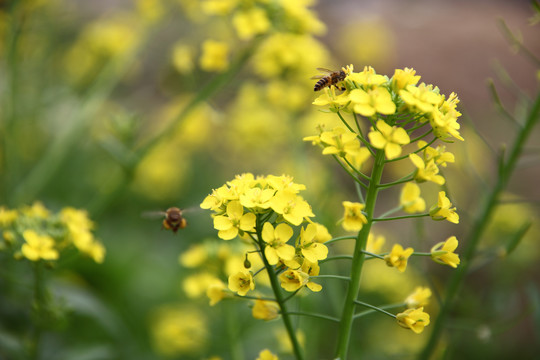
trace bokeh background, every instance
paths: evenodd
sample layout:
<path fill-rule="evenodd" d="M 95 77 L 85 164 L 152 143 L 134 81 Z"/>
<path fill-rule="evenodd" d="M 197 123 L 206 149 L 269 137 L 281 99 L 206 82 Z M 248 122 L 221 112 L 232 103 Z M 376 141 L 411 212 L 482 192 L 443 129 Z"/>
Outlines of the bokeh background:
<path fill-rule="evenodd" d="M 505 35 L 503 21 L 534 54 L 540 54 L 540 27 L 529 24 L 534 13 L 528 1 L 237 1 L 156 0 L 125 1 L 21 0 L 0 2 L 1 186 L 0 204 L 12 208 L 39 201 L 55 211 L 67 205 L 87 209 L 96 226 L 95 233 L 108 250 L 102 265 L 82 257 L 59 263 L 50 276 L 50 290 L 59 308 L 42 343 L 42 359 L 253 359 L 265 347 L 289 359 L 279 321 L 265 322 L 253 319 L 247 302 L 231 300 L 210 307 L 203 288 L 208 273 L 226 278 L 219 265 L 236 257 L 234 246 L 217 241 L 209 214 L 197 208 L 206 195 L 240 173 L 288 175 L 308 187 L 304 195 L 320 221 L 336 236 L 345 234 L 337 224 L 342 215 L 341 201 L 355 199 L 354 186 L 338 166 L 301 138 L 315 134 L 318 123 L 337 124 L 338 118 L 311 106 L 316 67 L 336 69 L 352 63 L 358 71 L 369 64 L 379 73 L 391 76 L 396 68 L 413 67 L 426 83 L 436 84 L 444 94 L 457 93 L 461 100 L 463 143 L 447 144 L 458 160 L 444 170 L 450 195 L 462 218 L 459 225 L 424 222 L 380 223 L 373 232 L 386 237 L 385 251 L 397 242 L 425 251 L 450 236 L 466 237 L 479 203 L 496 176 L 496 152 L 513 141 L 516 125 L 500 114 L 490 94 L 487 79 L 491 77 L 510 113 L 521 116 L 527 104 L 522 97 L 538 91 L 538 66 L 522 55 Z M 523 159 L 485 238 L 475 266 L 463 287 L 438 355 L 448 358 L 534 359 L 540 339 L 538 191 L 538 128 Z M 22 352 L 31 322 L 28 266 L 3 254 L 0 275 L 0 358 L 24 359 Z M 438 297 L 452 269 L 419 259 L 402 275 L 380 263 L 369 263 L 363 277 L 363 298 L 375 304 L 399 302 L 418 285 L 431 286 Z M 350 358 L 382 359 L 413 358 L 427 337 L 402 330 L 389 319 L 374 314 L 357 322 Z M 298 318 L 309 359 L 330 359 L 334 354 L 336 327 L 321 320 Z M 323 292 L 302 297 L 298 307 L 338 315 L 344 285 L 325 281 Z M 189 226 L 175 234 L 161 228 L 161 219 L 142 216 L 147 212 L 164 210 L 171 206 L 183 207 Z M 236 25 L 233 14 L 251 7 L 265 8 L 274 6 L 271 18 Z M 516 250 L 508 256 L 500 255 L 509 238 L 528 219 L 534 224 Z M 398 189 L 385 192 L 379 204 L 381 212 L 398 204 Z M 204 245 L 205 261 L 179 261 L 179 256 L 199 251 Z M 437 188 L 428 184 L 421 188 L 428 204 L 435 203 Z M 409 163 L 390 169 L 387 180 L 412 171 Z M 339 264 L 321 268 L 329 273 L 342 271 Z M 436 299 L 427 311 L 436 316 Z M 346 244 L 332 251 L 348 251 Z"/>

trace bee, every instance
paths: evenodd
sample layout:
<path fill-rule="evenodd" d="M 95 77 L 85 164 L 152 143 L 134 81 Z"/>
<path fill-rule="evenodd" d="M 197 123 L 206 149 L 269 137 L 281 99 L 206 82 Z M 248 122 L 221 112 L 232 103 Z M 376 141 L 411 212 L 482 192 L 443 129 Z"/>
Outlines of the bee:
<path fill-rule="evenodd" d="M 343 81 L 348 74 L 342 69 L 338 71 L 333 71 L 328 69 L 322 68 L 317 68 L 317 70 L 326 74 L 314 76 L 310 79 L 319 79 L 314 87 L 314 91 L 319 91 L 326 87 L 335 86 L 341 90 L 345 90 L 345 87 L 338 87 L 337 84 Z"/>
<path fill-rule="evenodd" d="M 142 214 L 146 217 L 164 216 L 162 223 L 162 227 L 167 230 L 172 230 L 174 234 L 180 229 L 184 229 L 187 225 L 187 221 L 183 216 L 183 212 L 186 211 L 181 209 L 177 207 L 169 207 L 166 211 L 148 212 Z"/>

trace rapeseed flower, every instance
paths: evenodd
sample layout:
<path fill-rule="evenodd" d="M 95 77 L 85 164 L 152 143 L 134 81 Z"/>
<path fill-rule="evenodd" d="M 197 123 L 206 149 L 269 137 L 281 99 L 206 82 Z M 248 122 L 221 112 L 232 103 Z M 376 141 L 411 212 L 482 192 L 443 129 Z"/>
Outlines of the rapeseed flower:
<path fill-rule="evenodd" d="M 23 238 L 25 239 L 26 243 L 22 245 L 21 251 L 23 256 L 32 261 L 45 260 L 56 260 L 60 257 L 57 249 L 55 249 L 55 243 L 53 238 L 47 235 L 41 235 L 30 229 L 28 229 L 23 232 Z"/>
<path fill-rule="evenodd" d="M 407 68 L 403 69 L 396 69 L 393 76 L 391 80 L 391 84 L 392 88 L 395 92 L 399 92 L 399 90 L 405 89 L 408 85 L 413 85 L 413 86 L 417 84 L 421 77 L 417 75 L 415 70 L 411 68 Z"/>
<path fill-rule="evenodd" d="M 239 201 L 232 201 L 227 204 L 226 211 L 226 215 L 221 215 L 214 217 L 214 226 L 217 231 L 218 229 L 218 237 L 224 240 L 230 240 L 238 236 L 239 232 L 248 231 L 253 231 L 255 226 L 256 218 L 255 214 L 251 213 L 244 213 L 243 208 Z"/>
<path fill-rule="evenodd" d="M 314 216 L 310 206 L 301 196 L 299 196 L 290 190 L 279 190 L 274 196 L 271 201 L 271 207 L 275 212 L 279 214 L 288 222 L 297 226 L 301 224 L 305 218 Z"/>
<path fill-rule="evenodd" d="M 415 309 L 409 309 L 404 312 L 397 314 L 396 319 L 399 325 L 407 329 L 410 329 L 417 334 L 419 334 L 424 330 L 425 326 L 429 325 L 430 321 L 430 317 L 428 313 L 423 312 L 423 307 Z"/>
<path fill-rule="evenodd" d="M 349 97 L 352 109 L 354 112 L 367 117 L 371 117 L 378 113 L 380 114 L 389 115 L 395 113 L 396 109 L 396 106 L 392 99 L 391 95 L 385 87 L 376 87 L 368 90 L 358 89 L 354 89 L 350 92 Z"/>
<path fill-rule="evenodd" d="M 317 224 L 308 224 L 306 227 L 301 229 L 300 238 L 300 246 L 302 255 L 311 263 L 316 263 L 320 260 L 326 259 L 328 252 L 328 248 L 323 244 L 315 240 L 318 232 Z"/>
<path fill-rule="evenodd" d="M 459 216 L 456 212 L 456 207 L 451 208 L 452 204 L 446 196 L 445 191 L 440 191 L 438 195 L 438 203 L 430 208 L 430 216 L 435 220 L 447 220 L 450 222 L 457 224 L 459 223 Z"/>
<path fill-rule="evenodd" d="M 405 89 L 400 90 L 399 94 L 401 98 L 407 105 L 411 111 L 426 114 L 432 114 L 438 107 L 438 106 L 443 100 L 442 96 L 438 92 L 438 88 L 433 90 L 433 86 L 423 83 L 417 86 L 413 85 L 407 85 Z"/>
<path fill-rule="evenodd" d="M 415 251 L 410 247 L 404 250 L 400 244 L 395 244 L 392 249 L 391 252 L 384 257 L 385 261 L 388 266 L 397 268 L 400 272 L 404 272 L 406 270 L 408 259 L 412 254 Z"/>
<path fill-rule="evenodd" d="M 453 236 L 448 238 L 445 242 L 441 242 L 435 245 L 431 250 L 431 256 L 434 261 L 441 264 L 445 264 L 455 268 L 460 264 L 459 254 L 454 253 L 458 245 L 457 237 Z"/>
<path fill-rule="evenodd" d="M 408 134 L 403 128 L 389 125 L 382 120 L 378 120 L 376 124 L 376 129 L 372 129 L 368 136 L 372 146 L 378 149 L 384 149 L 386 158 L 390 160 L 399 156 L 402 152 L 401 145 L 405 145 L 410 143 L 410 139 Z"/>
<path fill-rule="evenodd" d="M 323 144 L 324 148 L 322 153 L 326 155 L 327 154 L 336 155 L 342 157 L 349 155 L 353 156 L 359 153 L 360 149 L 360 143 L 355 133 L 349 131 L 342 127 L 337 127 L 330 131 L 325 131 L 320 135 L 320 139 Z"/>
<path fill-rule="evenodd" d="M 270 223 L 266 222 L 263 226 L 262 233 L 262 238 L 266 245 L 264 249 L 265 256 L 267 259 L 270 265 L 275 265 L 281 260 L 291 260 L 295 254 L 295 249 L 293 246 L 286 243 L 293 235 L 293 229 L 288 225 L 284 223 L 277 225 L 275 229 Z"/>
<path fill-rule="evenodd" d="M 278 356 L 274 354 L 269 350 L 267 349 L 263 349 L 259 354 L 256 360 L 279 360 Z"/>
<path fill-rule="evenodd" d="M 240 39 L 244 40 L 248 40 L 259 34 L 264 34 L 271 28 L 271 24 L 265 11 L 261 8 L 254 7 L 249 9 L 236 12 L 233 17 L 232 23 Z"/>
<path fill-rule="evenodd" d="M 236 293 L 241 296 L 245 296 L 250 290 L 254 290 L 255 286 L 251 272 L 242 270 L 236 273 L 236 274 L 229 276 L 228 283 L 228 288 L 232 291 Z"/>
<path fill-rule="evenodd" d="M 409 158 L 417 168 L 414 177 L 417 182 L 421 182 L 430 181 L 435 183 L 442 186 L 445 182 L 445 178 L 439 174 L 439 169 L 435 162 L 435 159 L 432 158 L 426 161 L 416 154 L 414 153 L 409 154 Z"/>

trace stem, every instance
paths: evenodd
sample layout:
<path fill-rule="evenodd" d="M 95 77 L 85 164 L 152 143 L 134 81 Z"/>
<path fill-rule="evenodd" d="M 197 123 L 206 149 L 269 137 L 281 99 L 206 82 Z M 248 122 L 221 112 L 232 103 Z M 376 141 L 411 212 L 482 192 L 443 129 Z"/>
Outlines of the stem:
<path fill-rule="evenodd" d="M 355 315 L 355 319 L 362 317 L 380 310 L 391 309 L 398 308 L 406 306 L 406 303 L 399 303 L 397 304 L 393 304 L 377 307 L 377 309 L 373 309 L 368 310 L 358 313 Z M 363 305 L 365 304 L 361 304 L 359 305 Z M 395 317 L 394 315 L 391 316 Z"/>
<path fill-rule="evenodd" d="M 431 215 L 429 213 L 425 213 L 423 214 L 414 214 L 410 215 L 393 217 L 383 218 L 374 218 L 373 221 L 375 222 L 386 221 L 399 220 L 411 218 L 414 218 L 427 217 Z"/>
<path fill-rule="evenodd" d="M 498 198 L 506 186 L 514 170 L 528 138 L 532 133 L 533 128 L 540 118 L 540 93 L 538 93 L 534 103 L 526 119 L 526 122 L 516 138 L 509 152 L 509 156 L 507 160 L 503 165 L 495 185 L 488 196 L 484 200 L 483 205 L 475 222 L 468 238 L 460 266 L 454 271 L 447 288 L 447 291 L 438 316 L 434 322 L 428 342 L 419 357 L 419 359 L 428 360 L 433 352 L 442 334 L 443 327 L 450 312 L 464 279 L 467 274 L 479 242 L 489 222 L 498 202 Z"/>
<path fill-rule="evenodd" d="M 394 318 L 396 318 L 396 315 L 390 313 L 379 307 L 366 303 L 356 300 L 355 299 L 355 303 L 362 306 L 367 307 L 375 311 L 377 311 Z"/>
<path fill-rule="evenodd" d="M 43 329 L 45 302 L 45 294 L 43 272 L 42 261 L 38 261 L 33 263 L 34 277 L 34 293 L 33 304 L 32 304 L 34 312 L 33 328 L 32 337 L 30 345 L 30 359 L 39 360 L 39 350 Z"/>
<path fill-rule="evenodd" d="M 358 238 L 354 236 L 340 236 L 342 237 L 337 237 L 327 241 L 323 244 L 328 245 L 335 242 L 343 240 L 352 240 Z"/>
<path fill-rule="evenodd" d="M 313 313 L 294 311 L 290 312 L 289 311 L 288 315 L 293 315 L 306 316 L 323 319 L 332 321 L 337 322 L 341 321 L 337 318 L 322 314 Z"/>
<path fill-rule="evenodd" d="M 256 229 L 261 253 L 261 257 L 266 268 L 273 292 L 277 303 L 278 303 L 282 317 L 283 322 L 291 342 L 294 354 L 297 360 L 302 360 L 303 358 L 302 350 L 297 338 L 295 331 L 292 325 L 291 319 L 286 307 L 286 301 L 281 290 L 279 282 L 272 266 L 268 262 L 264 254 L 264 244 L 262 240 L 262 227 L 263 223 L 261 220 L 260 215 L 257 215 Z"/>
<path fill-rule="evenodd" d="M 347 291 L 341 319 L 336 353 L 336 357 L 342 360 L 346 360 L 351 334 L 355 308 L 355 302 L 359 292 L 360 284 L 360 279 L 365 256 L 364 252 L 372 223 L 373 216 L 377 195 L 379 190 L 378 185 L 382 176 L 385 160 L 384 151 L 377 150 L 375 160 L 370 182 L 367 190 L 365 211 L 367 215 L 367 222 L 358 234 L 356 241 L 350 273 L 351 277 Z"/>

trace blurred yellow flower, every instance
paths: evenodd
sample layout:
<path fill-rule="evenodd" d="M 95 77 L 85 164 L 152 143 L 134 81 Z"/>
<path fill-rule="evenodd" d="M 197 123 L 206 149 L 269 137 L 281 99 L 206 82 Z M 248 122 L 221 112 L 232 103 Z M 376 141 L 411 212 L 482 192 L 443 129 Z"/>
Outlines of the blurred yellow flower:
<path fill-rule="evenodd" d="M 226 285 L 222 282 L 221 281 L 217 281 L 210 284 L 207 289 L 206 292 L 207 297 L 210 299 L 210 305 L 213 306 L 217 304 L 219 302 L 229 294 L 226 289 L 227 289 Z"/>
<path fill-rule="evenodd" d="M 269 301 L 258 299 L 256 299 L 252 309 L 252 316 L 257 319 L 266 320 L 271 320 L 275 319 L 279 316 L 280 310 L 278 304 L 274 301 Z"/>
<path fill-rule="evenodd" d="M 400 272 L 404 272 L 406 270 L 408 259 L 412 254 L 415 251 L 410 247 L 404 250 L 400 244 L 395 244 L 393 247 L 391 252 L 384 257 L 385 261 L 388 266 L 397 268 Z"/>
<path fill-rule="evenodd" d="M 45 219 L 49 217 L 50 216 L 50 212 L 41 202 L 37 201 L 30 206 L 23 206 L 20 211 L 22 214 L 31 217 L 33 217 Z"/>
<path fill-rule="evenodd" d="M 224 71 L 228 68 L 229 64 L 228 56 L 229 52 L 229 45 L 225 42 L 208 39 L 202 43 L 202 54 L 199 60 L 200 67 L 206 71 L 215 71 L 219 72 Z"/>
<path fill-rule="evenodd" d="M 367 223 L 367 218 L 362 212 L 365 206 L 364 204 L 347 201 L 343 201 L 344 212 L 344 216 L 342 226 L 346 231 L 359 231 L 362 229 L 363 225 Z"/>
<path fill-rule="evenodd" d="M 419 186 L 415 183 L 407 182 L 403 187 L 401 191 L 400 200 L 400 205 L 403 209 L 404 212 L 409 213 L 423 212 L 426 207 L 425 201 L 420 195 L 421 191 Z"/>
<path fill-rule="evenodd" d="M 193 244 L 189 249 L 185 251 L 180 254 L 178 260 L 181 265 L 187 268 L 194 268 L 199 266 L 206 262 L 208 258 L 208 252 L 206 248 L 203 244 Z"/>
<path fill-rule="evenodd" d="M 208 334 L 207 329 L 207 320 L 202 312 L 195 308 L 187 307 L 181 303 L 177 305 L 164 305 L 153 311 L 150 320 L 150 330 L 155 350 L 162 355 L 172 357 L 177 357 L 183 354 L 196 354 L 202 352 L 206 348 Z"/>
<path fill-rule="evenodd" d="M 254 7 L 249 9 L 237 11 L 233 17 L 232 22 L 240 39 L 244 40 L 248 40 L 252 38 L 256 35 L 266 33 L 270 29 L 271 25 L 265 11 L 261 8 Z"/>
<path fill-rule="evenodd" d="M 279 360 L 278 356 L 274 354 L 269 350 L 267 349 L 265 349 L 261 351 L 256 359 L 257 360 Z"/>
<path fill-rule="evenodd" d="M 416 309 L 409 309 L 404 312 L 397 314 L 396 319 L 399 325 L 405 328 L 410 329 L 417 334 L 419 334 L 423 331 L 425 326 L 429 325 L 430 321 L 430 317 L 428 313 L 423 312 L 423 307 Z"/>
<path fill-rule="evenodd" d="M 415 291 L 411 294 L 405 299 L 405 303 L 406 303 L 408 308 L 413 309 L 426 306 L 429 302 L 429 298 L 431 297 L 432 293 L 429 287 L 416 287 Z"/>
<path fill-rule="evenodd" d="M 25 239 L 26 243 L 22 245 L 21 251 L 23 256 L 32 261 L 37 261 L 41 259 L 46 260 L 55 260 L 59 258 L 59 253 L 54 247 L 55 243 L 53 238 L 47 235 L 40 235 L 33 230 L 28 229 L 23 232 L 23 238 Z"/>
<path fill-rule="evenodd" d="M 183 43 L 179 42 L 180 43 L 175 44 L 172 50 L 172 63 L 174 67 L 179 73 L 183 74 L 187 74 L 191 72 L 194 68 L 194 53 L 193 49 L 189 46 Z"/>
<path fill-rule="evenodd" d="M 371 233 L 368 236 L 367 244 L 366 247 L 366 251 L 376 254 L 380 253 L 381 252 L 386 240 L 384 236 L 380 235 L 376 236 Z"/>
<path fill-rule="evenodd" d="M 0 208 L 0 226 L 5 227 L 9 226 L 17 219 L 18 215 L 18 214 L 17 210 L 11 210 L 3 206 L 1 207 Z"/>
<path fill-rule="evenodd" d="M 209 286 L 219 281 L 216 276 L 208 272 L 201 272 L 186 277 L 183 279 L 182 286 L 184 291 L 188 298 L 197 298 L 207 293 Z"/>

